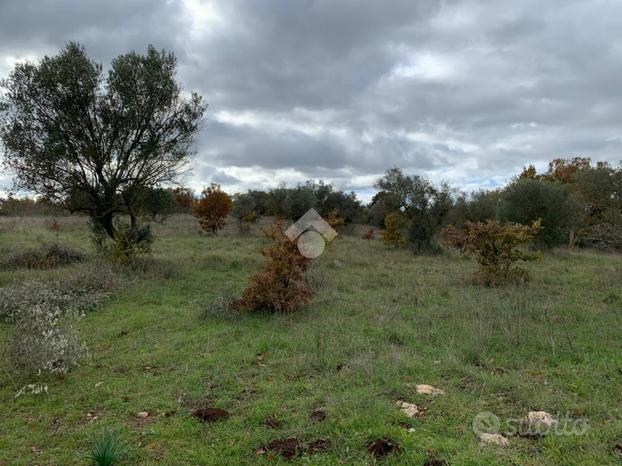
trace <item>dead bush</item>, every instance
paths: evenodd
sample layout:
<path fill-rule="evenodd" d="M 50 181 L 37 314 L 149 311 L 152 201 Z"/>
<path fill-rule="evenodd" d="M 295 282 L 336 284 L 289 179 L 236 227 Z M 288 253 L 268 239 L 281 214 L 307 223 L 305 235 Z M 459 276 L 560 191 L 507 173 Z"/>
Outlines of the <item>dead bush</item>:
<path fill-rule="evenodd" d="M 91 310 L 107 299 L 111 291 L 122 285 L 122 278 L 105 264 L 95 263 L 82 265 L 62 280 L 47 282 L 32 280 L 27 281 L 0 289 L 0 320 L 9 320 L 16 319 L 18 314 L 40 305 L 45 308 L 58 308 L 70 313 L 83 313 Z"/>
<path fill-rule="evenodd" d="M 291 241 L 285 234 L 285 224 L 279 220 L 268 230 L 263 233 L 269 241 L 268 246 L 263 249 L 262 253 L 265 259 L 262 269 L 250 277 L 249 287 L 245 289 L 237 305 L 244 309 L 251 310 L 265 309 L 280 312 L 288 312 L 293 311 L 310 301 L 313 291 L 304 274 L 310 262 L 310 260 L 301 255 L 295 242 Z"/>
<path fill-rule="evenodd" d="M 85 344 L 78 342 L 78 337 L 71 325 L 72 320 L 76 318 L 77 314 L 69 313 L 57 306 L 48 303 L 24 307 L 18 313 L 14 313 L 11 321 L 13 325 L 8 340 L 6 351 L 6 355 L 11 368 L 33 375 L 44 373 L 58 374 L 67 372 L 73 367 L 86 355 L 87 351 Z"/>
<path fill-rule="evenodd" d="M 479 265 L 479 269 L 475 276 L 475 282 L 488 286 L 498 286 L 512 283 L 528 281 L 529 277 L 527 271 L 514 265 L 518 261 L 529 261 L 537 259 L 539 255 L 527 251 L 518 247 L 529 244 L 540 228 L 540 222 L 536 221 L 531 225 L 514 224 L 510 223 L 502 224 L 492 219 L 485 222 L 467 222 L 463 230 L 457 230 L 451 224 L 443 230 L 444 243 L 448 246 L 456 249 L 465 255 L 475 257 Z"/>
<path fill-rule="evenodd" d="M 84 261 L 86 257 L 83 253 L 67 245 L 63 245 L 58 243 L 47 243 L 35 248 L 18 249 L 6 252 L 0 260 L 0 269 L 16 269 L 20 268 L 35 269 L 51 269 L 62 266 Z"/>

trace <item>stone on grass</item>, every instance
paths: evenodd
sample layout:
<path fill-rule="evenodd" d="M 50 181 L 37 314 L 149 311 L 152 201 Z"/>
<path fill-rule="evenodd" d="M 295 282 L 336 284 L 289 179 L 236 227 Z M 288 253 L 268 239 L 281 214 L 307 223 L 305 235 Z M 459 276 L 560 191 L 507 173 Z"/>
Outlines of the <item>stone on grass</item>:
<path fill-rule="evenodd" d="M 529 411 L 527 418 L 530 426 L 547 429 L 552 427 L 558 422 L 552 415 L 545 411 Z"/>
<path fill-rule="evenodd" d="M 401 400 L 396 402 L 397 406 L 399 407 L 402 412 L 411 418 L 422 416 L 425 413 L 415 405 Z"/>
<path fill-rule="evenodd" d="M 509 445 L 508 439 L 501 435 L 497 433 L 494 434 L 490 433 L 480 433 L 479 436 L 481 446 L 490 445 L 495 445 L 504 447 Z"/>
<path fill-rule="evenodd" d="M 434 396 L 439 395 L 444 395 L 445 391 L 441 389 L 425 384 L 417 384 L 415 387 L 416 391 L 418 394 L 422 394 Z"/>

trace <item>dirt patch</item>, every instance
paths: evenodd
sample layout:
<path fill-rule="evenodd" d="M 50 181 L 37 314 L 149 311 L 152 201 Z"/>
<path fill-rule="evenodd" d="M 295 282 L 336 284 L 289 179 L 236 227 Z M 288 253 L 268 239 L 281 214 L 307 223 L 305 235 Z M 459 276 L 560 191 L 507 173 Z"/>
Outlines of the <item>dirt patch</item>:
<path fill-rule="evenodd" d="M 309 454 L 322 453 L 330 450 L 332 444 L 330 440 L 325 438 L 319 438 L 319 439 L 309 442 L 307 446 L 307 451 Z"/>
<path fill-rule="evenodd" d="M 283 422 L 273 417 L 268 417 L 263 421 L 263 425 L 267 427 L 272 429 L 276 429 L 280 428 L 283 424 Z"/>
<path fill-rule="evenodd" d="M 376 458 L 379 459 L 384 457 L 394 452 L 397 452 L 401 448 L 399 444 L 391 439 L 385 438 L 380 438 L 375 440 L 370 441 L 365 444 L 366 450 Z"/>
<path fill-rule="evenodd" d="M 303 453 L 304 447 L 300 440 L 294 437 L 290 438 L 282 439 L 276 439 L 261 447 L 256 452 L 257 455 L 261 455 L 267 453 L 273 456 L 280 455 L 287 459 L 291 459 Z"/>
<path fill-rule="evenodd" d="M 430 459 L 426 461 L 423 466 L 448 466 L 448 465 L 447 461 L 439 459 Z"/>
<path fill-rule="evenodd" d="M 223 420 L 228 418 L 230 414 L 226 410 L 218 408 L 202 408 L 195 410 L 191 415 L 203 422 L 214 422 Z"/>
<path fill-rule="evenodd" d="M 314 422 L 322 422 L 326 419 L 327 415 L 325 411 L 321 409 L 316 409 L 311 412 L 309 416 L 309 419 Z"/>

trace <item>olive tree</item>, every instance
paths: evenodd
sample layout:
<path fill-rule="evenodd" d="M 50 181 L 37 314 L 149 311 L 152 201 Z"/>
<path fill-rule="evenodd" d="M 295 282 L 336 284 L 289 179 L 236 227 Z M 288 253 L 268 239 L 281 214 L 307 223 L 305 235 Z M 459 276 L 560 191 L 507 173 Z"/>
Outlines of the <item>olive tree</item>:
<path fill-rule="evenodd" d="M 139 216 L 144 207 L 145 191 L 174 181 L 189 161 L 195 137 L 206 106 L 198 93 L 184 94 L 175 78 L 177 62 L 174 55 L 150 46 L 144 55 L 132 51 L 114 59 L 105 74 L 101 65 L 90 59 L 82 45 L 70 42 L 58 55 L 44 58 L 37 63 L 18 63 L 7 79 L 1 81 L 0 108 L 0 136 L 6 167 L 15 173 L 15 188 L 27 190 L 64 205 L 71 211 L 84 213 L 111 238 L 115 239 L 116 229 L 115 218 L 121 215 L 131 218 L 130 230 L 136 229 Z"/>

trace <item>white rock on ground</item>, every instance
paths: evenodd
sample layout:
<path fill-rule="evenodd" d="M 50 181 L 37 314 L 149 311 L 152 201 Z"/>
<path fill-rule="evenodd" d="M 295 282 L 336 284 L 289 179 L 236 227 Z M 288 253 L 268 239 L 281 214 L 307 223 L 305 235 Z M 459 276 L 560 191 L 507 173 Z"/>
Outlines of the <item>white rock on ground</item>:
<path fill-rule="evenodd" d="M 504 447 L 509 445 L 509 440 L 500 434 L 482 433 L 480 435 L 479 433 L 480 443 L 481 446 L 490 445 L 495 445 Z"/>
<path fill-rule="evenodd" d="M 401 401 L 397 401 L 396 403 L 402 412 L 406 414 L 408 416 L 412 418 L 420 416 L 424 414 L 416 405 L 407 402 Z"/>
<path fill-rule="evenodd" d="M 439 395 L 444 395 L 445 391 L 441 389 L 433 387 L 433 386 L 425 384 L 419 384 L 415 386 L 415 388 L 417 393 L 422 394 L 434 396 Z"/>
<path fill-rule="evenodd" d="M 552 415 L 545 411 L 529 411 L 527 418 L 530 425 L 539 426 L 549 428 L 555 425 L 557 421 Z"/>

